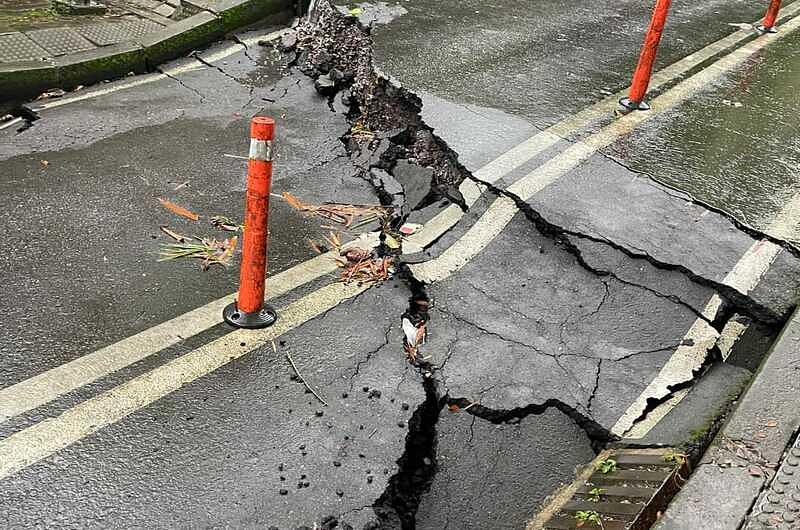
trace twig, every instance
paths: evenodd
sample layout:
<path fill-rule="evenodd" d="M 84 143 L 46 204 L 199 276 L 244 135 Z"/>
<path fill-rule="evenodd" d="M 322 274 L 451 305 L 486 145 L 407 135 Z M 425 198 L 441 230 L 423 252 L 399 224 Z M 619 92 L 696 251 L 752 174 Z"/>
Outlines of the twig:
<path fill-rule="evenodd" d="M 300 373 L 289 353 L 287 351 L 286 357 L 289 361 L 299 379 L 305 386 L 324 406 L 328 406 L 328 404 L 323 398 L 318 395 L 312 387 L 308 384 Z"/>

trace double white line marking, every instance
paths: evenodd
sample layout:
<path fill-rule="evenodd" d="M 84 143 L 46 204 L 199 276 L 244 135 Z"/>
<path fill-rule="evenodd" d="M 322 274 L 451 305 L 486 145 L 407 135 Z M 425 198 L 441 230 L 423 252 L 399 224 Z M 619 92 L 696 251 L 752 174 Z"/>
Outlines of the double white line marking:
<path fill-rule="evenodd" d="M 32 425 L 0 441 L 0 479 L 7 477 L 172 392 L 178 388 L 261 346 L 364 290 L 360 287 L 335 284 L 319 289 L 283 309 L 281 318 L 276 325 L 266 330 L 236 331 L 71 408 L 57 417 Z M 220 323 L 222 310 L 236 295 L 230 295 L 193 311 L 0 391 L 0 422 L 40 406 Z M 653 111 L 629 114 L 570 147 L 509 187 L 510 191 L 525 200 L 643 122 L 689 98 L 721 74 L 733 68 L 771 42 L 795 31 L 800 25 L 800 19 L 792 19 L 781 27 L 781 33 L 752 41 L 719 60 L 652 101 Z M 572 136 L 615 109 L 620 93 L 609 97 L 525 141 L 480 169 L 476 174 L 483 181 L 493 183 L 564 138 Z M 418 267 L 418 273 L 432 280 L 442 279 L 458 269 L 501 232 L 518 210 L 508 198 L 499 198 L 465 235 L 437 259 Z M 741 30 L 677 62 L 653 76 L 654 91 L 684 76 L 712 57 L 752 37 L 750 32 Z M 331 257 L 322 255 L 282 273 L 270 279 L 270 295 L 275 298 L 336 269 Z M 463 213 L 456 206 L 450 206 L 409 239 L 408 250 L 424 248 L 457 223 Z M 470 205 L 481 194 L 481 187 L 466 181 L 461 190 Z M 59 102 L 46 108 L 108 94 L 116 89 L 110 88 Z M 793 4 L 785 9 L 784 16 L 795 16 L 800 9 Z M 158 78 L 122 85 L 119 90 L 153 81 Z M 375 244 L 374 238 L 365 244 Z"/>

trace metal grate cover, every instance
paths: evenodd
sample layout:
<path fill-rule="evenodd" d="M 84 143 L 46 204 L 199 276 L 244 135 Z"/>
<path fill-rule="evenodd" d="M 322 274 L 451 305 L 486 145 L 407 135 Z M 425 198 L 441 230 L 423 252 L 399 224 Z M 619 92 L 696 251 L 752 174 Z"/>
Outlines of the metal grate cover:
<path fill-rule="evenodd" d="M 679 490 L 682 483 L 681 471 L 685 465 L 684 459 L 669 449 L 623 449 L 604 450 L 594 462 L 579 475 L 578 479 L 551 502 L 529 526 L 529 530 L 567 530 L 579 528 L 583 530 L 643 530 L 649 528 L 674 494 Z M 612 469 L 602 470 L 602 463 L 613 461 Z"/>

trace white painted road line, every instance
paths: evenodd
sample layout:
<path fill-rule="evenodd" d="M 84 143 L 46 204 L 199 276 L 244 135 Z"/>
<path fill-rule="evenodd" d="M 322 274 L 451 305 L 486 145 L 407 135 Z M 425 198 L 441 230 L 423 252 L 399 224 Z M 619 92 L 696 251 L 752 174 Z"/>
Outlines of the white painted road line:
<path fill-rule="evenodd" d="M 709 352 L 716 344 L 719 334 L 705 319 L 697 318 L 685 336 L 684 342 L 688 344 L 679 346 L 657 375 L 617 421 L 611 431 L 618 436 L 625 436 L 647 409 L 649 399 L 661 400 L 670 395 L 670 387 L 691 380 L 705 361 Z M 743 294 L 749 293 L 758 283 L 782 248 L 768 241 L 758 241 L 752 245 L 722 282 L 733 287 Z M 717 295 L 712 295 L 701 314 L 710 320 L 714 319 L 722 305 L 722 299 Z M 670 403 L 674 407 L 680 400 Z M 638 429 L 639 434 L 644 429 Z"/>
<path fill-rule="evenodd" d="M 136 334 L 123 340 L 23 381 L 0 390 L 0 423 L 13 417 L 33 409 L 92 382 L 222 323 L 222 309 L 235 299 L 234 293 Z M 337 268 L 332 256 L 327 254 L 318 256 L 268 279 L 268 298 L 276 298 Z"/>
<path fill-rule="evenodd" d="M 574 144 L 507 188 L 507 191 L 523 200 L 527 200 L 553 182 L 588 159 L 598 151 L 631 132 L 634 128 L 685 101 L 703 89 L 720 76 L 730 71 L 771 43 L 796 31 L 800 25 L 800 16 L 782 25 L 780 33 L 751 41 L 698 72 L 651 101 L 652 110 L 644 112 L 631 112 L 592 135 Z M 513 201 L 505 197 L 500 197 L 494 201 L 481 218 L 456 242 L 435 259 L 409 266 L 418 280 L 429 283 L 443 280 L 461 268 L 486 247 L 512 219 L 518 210 Z"/>
<path fill-rule="evenodd" d="M 316 291 L 285 309 L 280 323 L 265 331 L 238 330 L 113 389 L 73 407 L 56 418 L 38 423 L 0 441 L 0 478 L 7 476 L 112 423 L 166 395 L 182 385 L 209 373 L 230 360 L 255 349 L 238 347 L 241 335 L 246 333 L 250 344 L 262 345 L 272 338 L 299 325 L 329 308 L 365 289 L 334 284 Z M 768 41 L 762 38 L 752 42 L 673 88 L 652 102 L 656 110 L 648 113 L 635 113 L 618 120 L 582 142 L 573 146 L 509 188 L 524 199 L 528 197 L 586 159 L 598 150 L 634 128 L 638 124 L 686 99 L 722 73 L 729 70 L 766 45 Z M 507 224 L 516 212 L 513 202 L 501 197 L 490 208 L 492 215 L 486 220 L 482 217 L 483 228 L 475 232 L 473 227 L 467 235 L 486 244 Z M 780 35 L 767 37 L 773 41 L 794 31 L 800 21 L 794 20 L 782 26 Z"/>
<path fill-rule="evenodd" d="M 188 72 L 208 67 L 197 60 L 191 60 L 162 69 L 160 73 L 156 73 L 137 76 L 131 80 L 119 81 L 98 89 L 89 89 L 74 95 L 31 105 L 33 112 L 39 112 L 98 97 L 172 77 Z M 202 58 L 207 62 L 213 62 L 221 60 L 241 51 L 247 47 L 257 45 L 258 41 L 269 41 L 279 38 L 285 33 L 292 30 L 287 28 L 281 30 L 254 35 L 240 41 L 245 44 L 233 43 Z"/>
<path fill-rule="evenodd" d="M 674 364 L 671 358 L 654 380 L 620 418 L 612 429 L 615 434 L 629 438 L 642 438 L 665 416 L 687 396 L 688 390 L 677 393 L 638 422 L 646 408 L 648 398 L 662 399 L 670 393 L 665 388 L 690 380 L 694 375 L 685 367 L 693 367 L 692 372 L 701 366 L 713 344 L 707 346 L 702 344 L 690 350 L 677 351 L 673 354 Z M 744 294 L 756 287 L 773 262 L 784 249 L 765 239 L 754 244 L 739 261 L 731 273 L 736 277 L 731 280 L 738 290 Z M 800 229 L 800 194 L 795 194 L 790 198 L 764 231 L 771 236 L 783 240 L 796 240 Z M 731 330 L 726 326 L 727 333 L 740 335 L 744 331 L 740 325 L 734 325 Z M 716 340 L 734 341 L 739 336 L 729 337 L 720 337 Z M 709 301 L 709 305 L 716 303 L 719 297 L 714 296 Z M 730 354 L 723 352 L 724 360 Z M 698 320 L 695 325 L 702 321 Z"/>
<path fill-rule="evenodd" d="M 22 430 L 0 441 L 0 480 L 6 478 L 171 393 L 185 385 L 218 369 L 231 361 L 268 344 L 283 334 L 366 290 L 368 286 L 353 284 L 334 283 L 321 288 L 280 310 L 281 318 L 271 327 L 260 330 L 237 330 L 123 384 L 74 406 L 57 417 L 40 422 Z"/>
<path fill-rule="evenodd" d="M 236 294 L 231 294 L 212 303 L 34 377 L 0 390 L 0 423 L 51 401 L 61 396 L 206 330 L 220 323 L 221 308 L 230 303 Z M 475 174 L 481 181 L 493 183 L 561 140 L 561 136 L 571 136 L 602 115 L 607 115 L 616 105 L 616 96 L 611 96 L 570 118 L 564 120 L 526 140 L 482 167 Z M 451 205 L 428 222 L 424 228 L 406 240 L 404 248 L 407 253 L 417 252 L 428 246 L 458 222 L 463 213 L 459 207 Z M 747 32 L 737 32 L 668 67 L 670 75 L 661 74 L 655 84 L 656 88 L 675 79 L 707 58 L 747 37 Z M 283 273 L 270 280 L 270 296 L 277 297 L 289 291 L 281 289 L 281 281 L 294 288 L 332 270 L 334 266 L 331 259 L 319 274 L 307 274 L 319 267 L 319 256 L 307 264 L 302 264 Z M 163 74 L 153 74 L 66 98 L 50 101 L 34 108 L 37 112 L 92 98 L 152 82 L 167 77 Z M 473 205 L 484 189 L 472 181 L 466 181 L 459 187 L 468 205 Z M 188 61 L 164 70 L 171 76 L 204 68 L 198 61 Z M 243 49 L 241 44 L 232 44 L 205 57 L 208 62 L 218 61 Z M 487 242 L 495 237 L 505 224 L 498 224 L 487 217 L 482 224 L 489 231 L 483 236 Z M 258 41 L 279 38 L 287 29 L 262 35 L 255 35 L 244 41 L 247 46 L 256 45 Z M 590 156 L 593 151 L 580 143 L 570 148 L 570 155 L 559 160 L 569 160 L 577 152 Z M 179 338 L 174 329 L 181 329 Z M 539 186 L 545 181 L 538 177 Z M 575 165 L 582 160 L 574 159 Z"/>
<path fill-rule="evenodd" d="M 629 438 L 642 438 L 688 394 L 688 390 L 678 393 L 638 422 L 645 410 L 648 398 L 661 399 L 670 394 L 667 387 L 691 380 L 693 376 L 692 372 L 700 367 L 714 344 L 701 345 L 681 351 L 677 350 L 673 355 L 675 362 L 671 358 L 654 380 L 620 418 L 612 429 L 615 434 Z M 783 249 L 770 241 L 764 240 L 755 243 L 740 260 L 730 274 L 735 276 L 731 281 L 740 292 L 746 294 L 756 286 Z M 796 239 L 800 223 L 800 194 L 795 194 L 778 213 L 764 232 L 779 239 L 791 240 Z M 717 303 L 719 299 L 716 295 L 709 300 L 709 305 Z M 692 371 L 686 370 L 687 366 L 692 367 Z M 699 318 L 695 323 L 702 322 Z"/>

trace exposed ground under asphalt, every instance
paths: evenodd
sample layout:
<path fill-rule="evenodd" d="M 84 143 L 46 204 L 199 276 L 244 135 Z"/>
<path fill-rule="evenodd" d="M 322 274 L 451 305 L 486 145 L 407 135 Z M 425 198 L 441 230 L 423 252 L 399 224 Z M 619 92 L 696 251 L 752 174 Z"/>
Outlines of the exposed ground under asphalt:
<path fill-rule="evenodd" d="M 598 154 L 593 175 L 569 175 L 594 192 L 572 198 L 561 184 L 528 201 L 491 186 L 455 227 L 422 256 L 408 257 L 409 262 L 437 256 L 468 229 L 496 197 L 509 196 L 520 209 L 505 231 L 459 273 L 430 286 L 419 281 L 404 263 L 395 278 L 308 323 L 309 329 L 286 335 L 287 351 L 319 351 L 327 365 L 300 368 L 323 384 L 328 395 L 342 396 L 322 412 L 314 401 L 299 400 L 312 419 L 299 426 L 286 406 L 298 383 L 259 355 L 225 368 L 270 399 L 267 406 L 242 401 L 224 369 L 210 376 L 208 389 L 181 389 L 178 396 L 190 404 L 183 409 L 165 398 L 139 414 L 156 426 L 161 414 L 176 422 L 203 416 L 203 406 L 211 409 L 208 423 L 186 427 L 200 440 L 205 437 L 226 448 L 226 429 L 248 433 L 269 425 L 282 435 L 273 448 L 234 447 L 234 457 L 268 461 L 277 454 L 288 462 L 257 476 L 258 481 L 281 480 L 273 495 L 260 499 L 262 513 L 249 514 L 242 524 L 270 528 L 361 528 L 440 529 L 474 523 L 477 528 L 518 527 L 546 497 L 539 484 L 557 484 L 572 475 L 575 460 L 560 457 L 568 453 L 584 463 L 616 436 L 609 431 L 621 408 L 634 399 L 683 340 L 687 328 L 698 317 L 719 332 L 732 317 L 748 319 L 772 334 L 789 315 L 795 284 L 782 285 L 783 293 L 758 288 L 747 296 L 723 284 L 723 275 L 755 240 L 770 238 Z M 250 86 L 241 108 L 260 98 L 303 97 L 313 89 L 326 97 L 331 110 L 346 115 L 346 123 L 325 120 L 323 134 L 334 135 L 329 151 L 346 150 L 332 160 L 320 155 L 319 166 L 331 166 L 330 188 L 345 185 L 346 158 L 358 174 L 352 197 L 367 197 L 365 181 L 384 205 L 396 207 L 394 218 L 382 229 L 391 236 L 408 217 L 449 202 L 464 205 L 457 186 L 473 176 L 459 161 L 459 155 L 421 118 L 421 98 L 374 67 L 372 25 L 393 15 L 347 16 L 323 0 L 309 18 L 278 44 L 288 66 L 285 78 L 272 80 L 285 91 L 278 95 Z M 158 450 L 179 463 L 180 476 L 165 479 L 164 489 L 189 481 L 196 460 L 225 471 L 230 455 L 214 454 L 206 441 L 198 441 L 188 451 L 171 441 L 166 431 L 154 440 L 127 424 L 107 436 L 145 454 L 139 463 L 117 456 L 107 468 L 136 482 L 138 466 L 158 466 Z M 547 205 L 557 202 L 599 210 L 627 192 L 636 192 L 644 203 L 675 214 L 662 221 L 675 228 L 675 233 L 635 232 L 618 213 L 597 216 L 621 221 L 607 224 Z M 400 317 L 426 325 L 431 335 L 415 362 L 405 362 L 387 347 L 406 341 L 396 324 Z M 308 522 L 308 506 L 292 499 L 296 487 L 328 506 L 318 487 L 335 499 L 368 498 L 372 501 Z M 799 269 L 795 247 L 772 239 L 785 249 L 776 266 L 791 279 Z M 671 391 L 694 384 L 718 361 L 719 351 L 715 344 L 693 378 L 673 384 Z M 722 233 L 730 253 L 704 259 L 703 244 Z M 222 507 L 241 518 L 235 484 L 216 484 L 227 492 Z M 207 63 L 201 53 L 196 59 L 218 70 L 227 84 L 242 84 L 241 72 Z M 177 524 L 216 523 L 215 514 L 187 512 Z M 715 293 L 725 300 L 721 310 L 711 319 L 701 313 L 706 302 Z M 65 473 L 76 499 L 84 479 L 78 466 Z M 334 468 L 347 474 L 338 483 L 308 484 Z M 366 346 L 364 351 L 343 353 L 338 334 Z M 208 97 L 181 78 L 172 79 L 204 101 Z M 675 254 L 670 240 L 678 238 L 691 250 Z M 393 460 L 402 452 L 394 467 L 373 468 L 383 458 Z M 302 476 L 291 466 L 311 454 Z M 531 444 L 528 439 L 543 432 L 550 444 Z M 21 482 L 19 503 L 35 487 Z M 88 506 L 99 522 L 107 506 Z M 519 368 L 530 358 L 537 358 L 536 370 Z M 102 460 L 99 442 L 88 458 Z M 308 200 L 327 200 L 325 188 Z M 230 288 L 230 279 L 219 279 L 217 287 Z M 492 290 L 470 277 L 485 277 Z M 321 348 L 315 338 L 333 336 Z M 384 244 L 377 253 L 398 253 Z M 203 144 L 186 143 L 187 153 Z M 219 473 L 230 481 L 235 472 Z M 127 516 L 136 519 L 136 505 Z M 216 95 L 226 97 L 224 85 Z"/>

